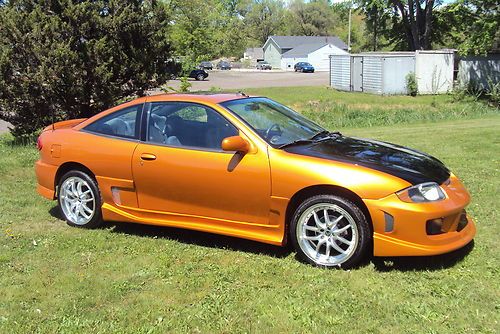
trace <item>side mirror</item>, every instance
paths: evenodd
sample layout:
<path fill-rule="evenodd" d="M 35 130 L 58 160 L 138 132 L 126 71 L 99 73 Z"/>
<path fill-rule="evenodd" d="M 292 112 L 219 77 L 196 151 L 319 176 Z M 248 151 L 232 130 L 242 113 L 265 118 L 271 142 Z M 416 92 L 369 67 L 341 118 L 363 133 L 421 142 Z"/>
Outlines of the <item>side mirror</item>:
<path fill-rule="evenodd" d="M 223 139 L 223 140 L 221 145 L 223 150 L 226 151 L 235 151 L 239 152 L 246 153 L 250 150 L 250 146 L 249 142 L 240 136 L 233 136 Z"/>

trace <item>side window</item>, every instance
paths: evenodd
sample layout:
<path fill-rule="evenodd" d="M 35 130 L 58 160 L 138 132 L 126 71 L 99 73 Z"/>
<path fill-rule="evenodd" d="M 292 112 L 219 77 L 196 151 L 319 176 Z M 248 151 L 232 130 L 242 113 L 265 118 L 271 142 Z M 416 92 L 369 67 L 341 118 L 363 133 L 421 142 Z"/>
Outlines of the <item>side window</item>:
<path fill-rule="evenodd" d="M 203 148 L 215 150 L 221 150 L 221 143 L 224 138 L 237 135 L 239 131 L 222 116 L 214 110 L 208 107 L 193 103 L 173 102 L 162 102 L 158 103 L 152 103 L 148 121 L 148 141 L 153 143 L 164 144 L 171 146 L 184 147 Z"/>
<path fill-rule="evenodd" d="M 143 104 L 138 105 L 122 109 L 104 117 L 85 127 L 85 130 L 97 133 L 133 139 L 138 139 L 139 135 L 139 119 Z"/>

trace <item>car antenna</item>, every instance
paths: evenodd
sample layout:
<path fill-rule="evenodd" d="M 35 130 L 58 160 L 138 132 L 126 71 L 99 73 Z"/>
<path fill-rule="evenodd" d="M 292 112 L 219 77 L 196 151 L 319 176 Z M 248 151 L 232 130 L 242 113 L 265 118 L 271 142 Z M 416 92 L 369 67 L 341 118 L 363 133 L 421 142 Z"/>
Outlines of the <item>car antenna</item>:
<path fill-rule="evenodd" d="M 52 123 L 52 131 L 55 131 L 55 127 L 54 122 L 55 118 L 54 116 L 54 112 L 53 107 L 51 111 Z"/>
<path fill-rule="evenodd" d="M 238 94 L 245 97 L 249 97 L 250 96 L 241 91 L 239 91 Z"/>

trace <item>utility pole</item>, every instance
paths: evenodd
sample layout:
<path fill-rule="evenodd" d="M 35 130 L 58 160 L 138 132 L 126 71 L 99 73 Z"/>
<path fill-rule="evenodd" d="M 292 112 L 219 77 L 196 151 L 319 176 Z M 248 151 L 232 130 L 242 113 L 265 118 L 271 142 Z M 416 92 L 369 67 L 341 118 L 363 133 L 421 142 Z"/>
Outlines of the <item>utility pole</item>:
<path fill-rule="evenodd" d="M 351 0 L 350 2 L 349 9 L 348 34 L 348 51 L 350 54 L 351 50 L 351 33 L 352 17 L 351 19 L 352 13 L 352 9 L 353 1 Z"/>

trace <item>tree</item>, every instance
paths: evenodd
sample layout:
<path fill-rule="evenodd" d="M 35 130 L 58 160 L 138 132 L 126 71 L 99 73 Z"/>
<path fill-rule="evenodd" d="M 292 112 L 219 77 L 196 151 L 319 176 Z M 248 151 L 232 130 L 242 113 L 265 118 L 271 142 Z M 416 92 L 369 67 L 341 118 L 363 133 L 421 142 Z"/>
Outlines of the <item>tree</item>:
<path fill-rule="evenodd" d="M 256 42 L 255 44 L 262 46 L 267 40 L 269 36 L 278 34 L 284 30 L 284 24 L 285 10 L 282 1 L 276 0 L 248 0 L 240 5 L 240 14 L 243 18 L 243 23 L 246 27 L 246 31 L 248 38 Z"/>
<path fill-rule="evenodd" d="M 152 1 L 116 0 L 40 0 L 10 0 L 0 4 L 0 117 L 14 125 L 12 132 L 16 137 L 28 136 L 52 122 L 52 116 L 57 120 L 71 118 L 88 117 L 108 108 L 127 96 L 144 94 L 146 90 L 166 82 L 176 70 L 171 58 L 172 54 L 167 30 L 169 19 L 161 2 Z"/>
<path fill-rule="evenodd" d="M 349 34 L 349 16 L 351 4 L 350 2 L 340 2 L 332 5 L 331 8 L 333 15 L 333 25 L 330 29 L 331 34 L 338 37 L 347 43 Z M 351 16 L 352 20 L 351 29 L 351 52 L 355 53 L 363 51 L 365 45 L 367 45 L 367 34 L 364 21 L 363 20 L 363 16 L 359 14 L 357 10 L 352 10 Z"/>
<path fill-rule="evenodd" d="M 208 60 L 222 56 L 235 55 L 241 55 L 245 46 L 244 34 L 242 31 L 242 21 L 237 15 L 238 0 L 171 0 L 169 9 L 172 13 L 173 17 L 171 27 L 173 44 L 176 50 L 176 55 L 183 60 L 185 69 L 191 69 L 203 60 Z"/>
<path fill-rule="evenodd" d="M 500 3 L 496 0 L 461 0 L 445 7 L 442 14 L 447 18 L 453 17 L 454 21 L 449 27 L 449 31 L 457 42 L 461 54 L 485 54 L 494 49 L 498 50 L 500 42 Z"/>
<path fill-rule="evenodd" d="M 416 50 L 431 49 L 431 40 L 434 6 L 441 2 L 433 0 L 389 0 L 399 12 L 404 29 L 409 49 L 412 50 Z"/>
<path fill-rule="evenodd" d="M 324 36 L 328 36 L 332 27 L 334 24 L 334 14 L 329 5 L 328 1 L 324 0 L 323 1 L 319 0 L 306 3 L 302 0 L 296 0 L 290 4 L 289 10 L 291 18 L 290 22 L 292 35 Z"/>
<path fill-rule="evenodd" d="M 386 39 L 384 37 L 387 33 L 391 11 L 386 0 L 361 0 L 359 3 L 359 11 L 363 14 L 369 36 L 367 46 L 372 51 L 377 51 L 386 44 L 381 41 Z"/>

